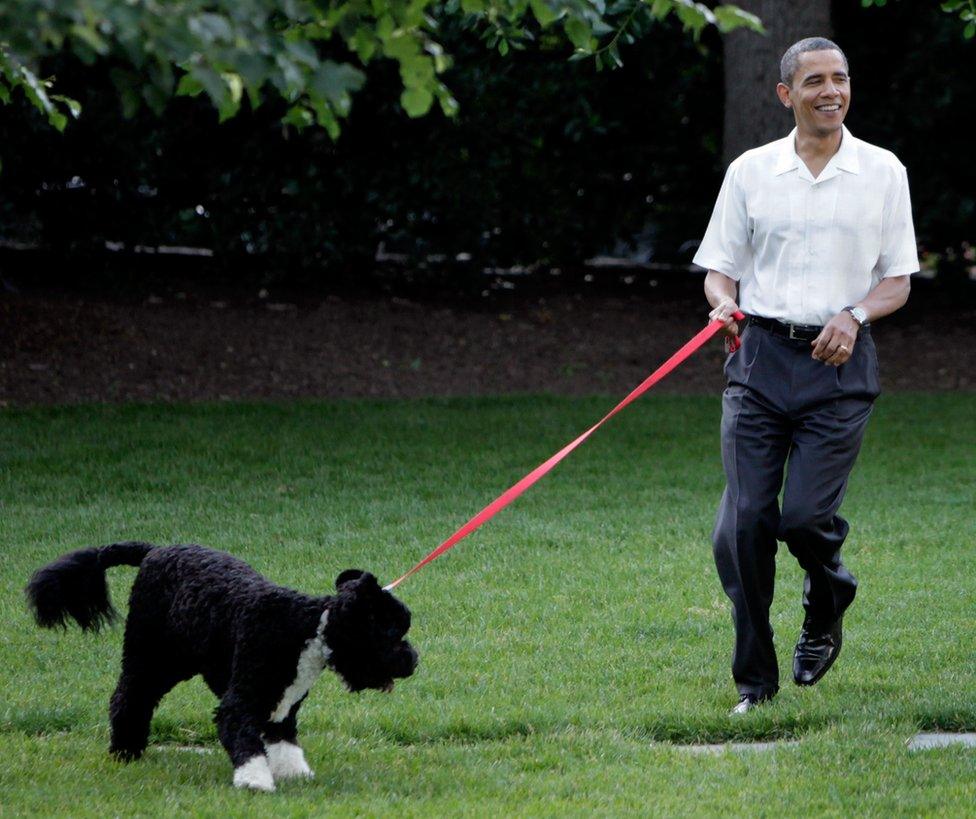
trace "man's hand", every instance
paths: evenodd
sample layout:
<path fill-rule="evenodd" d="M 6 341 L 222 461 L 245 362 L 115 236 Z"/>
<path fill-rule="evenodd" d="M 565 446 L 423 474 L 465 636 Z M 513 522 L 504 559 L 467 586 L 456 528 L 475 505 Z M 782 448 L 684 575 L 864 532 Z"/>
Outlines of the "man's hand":
<path fill-rule="evenodd" d="M 824 327 L 821 333 L 811 342 L 813 358 L 836 367 L 841 365 L 850 359 L 854 348 L 858 332 L 860 328 L 857 322 L 849 312 L 843 311 L 833 317 Z"/>
<path fill-rule="evenodd" d="M 725 297 L 719 302 L 709 314 L 709 321 L 719 320 L 723 322 L 723 332 L 730 336 L 737 336 L 739 332 L 738 324 L 732 314 L 739 312 L 739 308 L 733 298 Z"/>

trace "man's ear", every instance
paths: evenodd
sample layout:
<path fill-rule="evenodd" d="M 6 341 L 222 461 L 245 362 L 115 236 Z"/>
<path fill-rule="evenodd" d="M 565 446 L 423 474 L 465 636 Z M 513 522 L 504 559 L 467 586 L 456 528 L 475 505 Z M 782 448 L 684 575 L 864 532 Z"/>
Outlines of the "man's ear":
<path fill-rule="evenodd" d="M 792 102 L 790 98 L 790 87 L 781 82 L 776 85 L 776 91 L 777 95 L 784 107 L 791 109 L 792 107 Z"/>

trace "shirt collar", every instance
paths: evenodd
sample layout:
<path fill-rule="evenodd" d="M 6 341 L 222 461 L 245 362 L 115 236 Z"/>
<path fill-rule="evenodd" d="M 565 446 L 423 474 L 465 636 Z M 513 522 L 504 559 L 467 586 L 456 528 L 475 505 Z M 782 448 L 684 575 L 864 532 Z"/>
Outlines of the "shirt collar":
<path fill-rule="evenodd" d="M 842 139 L 840 148 L 830 160 L 824 170 L 816 181 L 819 182 L 836 175 L 835 170 L 841 170 L 854 174 L 858 174 L 860 169 L 857 145 L 857 141 L 846 127 L 842 125 Z M 795 139 L 797 131 L 795 127 L 788 136 L 782 140 L 774 168 L 774 175 L 780 175 L 798 168 L 805 171 L 805 166 L 795 150 Z"/>

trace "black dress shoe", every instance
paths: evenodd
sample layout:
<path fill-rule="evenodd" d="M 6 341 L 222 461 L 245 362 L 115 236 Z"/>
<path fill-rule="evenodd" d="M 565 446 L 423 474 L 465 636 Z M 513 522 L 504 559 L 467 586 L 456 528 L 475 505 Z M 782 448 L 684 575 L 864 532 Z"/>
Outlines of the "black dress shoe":
<path fill-rule="evenodd" d="M 842 617 L 826 623 L 815 620 L 808 615 L 805 620 L 794 653 L 793 673 L 796 684 L 809 686 L 817 683 L 832 666 L 840 652 L 842 644 Z"/>

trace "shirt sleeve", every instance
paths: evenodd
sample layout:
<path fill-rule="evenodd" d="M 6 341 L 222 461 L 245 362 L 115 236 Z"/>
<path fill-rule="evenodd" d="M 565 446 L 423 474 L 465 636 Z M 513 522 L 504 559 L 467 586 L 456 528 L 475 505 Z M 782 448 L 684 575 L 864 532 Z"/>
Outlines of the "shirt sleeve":
<path fill-rule="evenodd" d="M 738 282 L 751 262 L 752 257 L 745 197 L 737 179 L 739 163 L 733 162 L 728 168 L 711 216 L 705 235 L 693 260 L 696 265 L 721 273 Z"/>
<path fill-rule="evenodd" d="M 881 251 L 876 269 L 882 278 L 907 275 L 918 272 L 920 268 L 911 208 L 910 194 L 906 169 L 902 165 L 899 170 L 898 180 L 889 196 L 884 208 Z"/>

